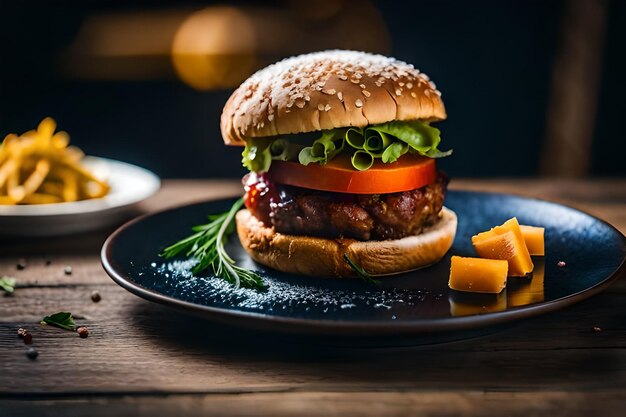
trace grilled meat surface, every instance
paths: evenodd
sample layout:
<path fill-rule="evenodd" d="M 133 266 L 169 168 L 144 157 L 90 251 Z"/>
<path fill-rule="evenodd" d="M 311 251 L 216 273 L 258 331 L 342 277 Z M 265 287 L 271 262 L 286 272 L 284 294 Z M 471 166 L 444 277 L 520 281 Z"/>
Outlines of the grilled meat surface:
<path fill-rule="evenodd" d="M 269 181 L 266 175 L 247 174 L 243 179 L 246 190 L 246 207 L 268 227 L 273 226 L 277 232 L 286 234 L 312 236 L 328 238 L 351 238 L 359 240 L 381 240 L 396 239 L 418 234 L 425 228 L 437 222 L 444 201 L 448 178 L 440 172 L 434 183 L 415 190 L 386 194 L 350 194 L 320 191 L 279 184 Z"/>

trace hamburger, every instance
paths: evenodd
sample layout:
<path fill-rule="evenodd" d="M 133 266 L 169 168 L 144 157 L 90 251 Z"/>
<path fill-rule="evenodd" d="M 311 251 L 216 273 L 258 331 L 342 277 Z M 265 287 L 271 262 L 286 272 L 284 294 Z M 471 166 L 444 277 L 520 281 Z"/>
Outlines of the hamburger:
<path fill-rule="evenodd" d="M 291 57 L 256 72 L 235 90 L 225 105 L 221 118 L 221 131 L 225 145 L 244 146 L 242 163 L 251 172 L 243 178 L 246 208 L 236 214 L 237 233 L 244 248 L 256 262 L 284 272 L 321 276 L 350 277 L 362 271 L 372 275 L 388 275 L 419 268 L 438 262 L 451 247 L 456 230 L 457 220 L 455 213 L 443 206 L 448 178 L 436 168 L 436 159 L 450 154 L 439 149 L 440 132 L 430 124 L 445 119 L 446 113 L 440 92 L 429 78 L 411 65 L 393 58 L 361 52 L 333 50 Z"/>

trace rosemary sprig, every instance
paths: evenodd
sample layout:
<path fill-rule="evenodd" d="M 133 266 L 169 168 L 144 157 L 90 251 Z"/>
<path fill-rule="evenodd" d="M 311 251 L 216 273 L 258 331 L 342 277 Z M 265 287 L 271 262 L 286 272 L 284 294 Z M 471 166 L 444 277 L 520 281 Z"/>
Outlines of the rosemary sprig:
<path fill-rule="evenodd" d="M 195 258 L 198 262 L 191 271 L 196 274 L 210 268 L 216 276 L 225 280 L 237 287 L 260 289 L 266 288 L 262 278 L 255 272 L 239 267 L 226 251 L 224 246 L 228 236 L 234 232 L 235 228 L 233 220 L 236 213 L 243 206 L 243 199 L 239 198 L 232 206 L 229 211 L 219 214 L 207 216 L 210 221 L 206 224 L 194 226 L 192 230 L 194 234 L 164 249 L 160 256 L 169 259 L 181 254 L 185 256 Z"/>
<path fill-rule="evenodd" d="M 365 271 L 362 267 L 351 260 L 347 253 L 344 253 L 343 258 L 359 277 L 369 284 L 380 285 L 380 281 L 373 278 L 373 276 Z"/>

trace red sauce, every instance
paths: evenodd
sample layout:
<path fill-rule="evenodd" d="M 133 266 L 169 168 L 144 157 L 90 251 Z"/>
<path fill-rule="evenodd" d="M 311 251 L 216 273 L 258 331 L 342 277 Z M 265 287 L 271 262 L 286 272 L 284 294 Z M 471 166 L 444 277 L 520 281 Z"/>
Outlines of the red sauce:
<path fill-rule="evenodd" d="M 242 177 L 242 181 L 245 191 L 244 204 L 252 213 L 256 217 L 269 227 L 272 224 L 269 216 L 271 210 L 269 205 L 273 202 L 277 203 L 279 199 L 278 193 L 273 184 L 268 178 L 267 173 L 258 174 L 251 172 Z"/>

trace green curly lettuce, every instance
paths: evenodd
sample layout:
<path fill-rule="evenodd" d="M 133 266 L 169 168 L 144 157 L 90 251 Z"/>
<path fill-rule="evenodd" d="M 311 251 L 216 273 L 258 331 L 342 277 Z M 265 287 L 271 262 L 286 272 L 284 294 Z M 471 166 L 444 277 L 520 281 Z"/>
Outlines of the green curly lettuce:
<path fill-rule="evenodd" d="M 271 141 L 265 138 L 251 138 L 246 141 L 246 145 L 242 155 L 242 164 L 251 171 L 256 172 L 263 172 L 268 171 L 271 164 L 272 156 L 270 150 Z"/>
<path fill-rule="evenodd" d="M 304 166 L 313 163 L 326 164 L 341 152 L 348 152 L 353 167 L 358 170 L 367 170 L 373 165 L 376 159 L 380 159 L 384 163 L 392 163 L 408 152 L 434 158 L 441 158 L 451 154 L 453 150 L 443 151 L 437 149 L 441 141 L 440 131 L 426 123 L 415 121 L 394 121 L 381 124 L 368 126 L 364 128 L 340 128 L 322 131 L 320 137 L 312 142 L 311 146 L 304 146 L 283 138 L 254 138 L 247 140 L 242 156 L 242 164 L 253 172 L 263 172 L 269 170 L 272 160 L 291 161 L 297 161 Z"/>
<path fill-rule="evenodd" d="M 437 158 L 447 156 L 451 154 L 451 150 L 443 152 L 437 148 L 441 140 L 439 129 L 432 127 L 428 124 L 417 121 L 403 122 L 397 121 L 371 126 L 366 129 L 375 131 L 381 134 L 387 134 L 409 145 L 411 151 L 415 153 L 433 158 Z"/>
<path fill-rule="evenodd" d="M 307 165 L 314 162 L 324 165 L 344 149 L 346 130 L 344 129 L 334 129 L 332 130 L 327 130 L 322 132 L 322 136 L 313 142 L 312 146 L 303 148 L 298 155 L 299 162 L 303 165 Z"/>

